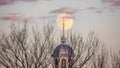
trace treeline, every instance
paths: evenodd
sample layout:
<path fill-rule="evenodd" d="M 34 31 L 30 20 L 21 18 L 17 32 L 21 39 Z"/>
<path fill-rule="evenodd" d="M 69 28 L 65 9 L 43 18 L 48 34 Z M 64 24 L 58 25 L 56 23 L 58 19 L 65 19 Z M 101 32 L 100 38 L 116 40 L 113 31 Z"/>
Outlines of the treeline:
<path fill-rule="evenodd" d="M 10 33 L 2 33 L 0 36 L 0 64 L 6 68 L 50 68 L 50 67 L 54 62 L 52 57 L 51 56 L 55 47 L 57 46 L 59 42 L 58 41 L 60 40 L 56 40 L 56 38 L 60 38 L 60 36 L 54 34 L 57 34 L 53 26 L 48 24 L 41 28 L 39 32 L 39 29 L 35 29 L 34 27 L 29 28 L 28 23 L 18 26 L 14 25 L 16 24 L 11 25 L 11 29 Z M 73 59 L 74 61 L 72 62 L 73 68 L 120 68 L 120 50 L 117 52 L 113 52 L 106 49 L 103 42 L 102 43 L 96 34 L 95 36 L 95 32 L 90 32 L 86 38 L 83 38 L 80 34 L 76 34 L 71 31 L 67 34 L 67 44 L 69 44 L 73 49 L 75 53 L 75 55 Z"/>

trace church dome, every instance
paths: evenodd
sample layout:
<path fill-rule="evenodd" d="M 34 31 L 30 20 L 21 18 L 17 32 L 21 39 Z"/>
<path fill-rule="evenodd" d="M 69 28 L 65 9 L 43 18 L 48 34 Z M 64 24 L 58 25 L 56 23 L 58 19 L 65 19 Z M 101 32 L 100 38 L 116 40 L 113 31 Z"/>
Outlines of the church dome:
<path fill-rule="evenodd" d="M 69 57 L 73 56 L 74 54 L 73 50 L 69 45 L 65 44 L 60 44 L 60 45 L 56 47 L 53 53 L 53 57 L 59 57 L 60 55 L 61 54 L 62 54 Z"/>

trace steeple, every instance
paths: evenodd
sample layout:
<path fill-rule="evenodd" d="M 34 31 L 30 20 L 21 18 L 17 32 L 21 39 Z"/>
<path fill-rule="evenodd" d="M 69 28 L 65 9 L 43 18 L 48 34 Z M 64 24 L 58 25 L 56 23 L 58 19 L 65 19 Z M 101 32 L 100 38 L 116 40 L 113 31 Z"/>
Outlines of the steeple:
<path fill-rule="evenodd" d="M 65 29 L 64 28 L 65 28 L 64 19 L 66 17 L 63 17 L 63 27 L 63 31 L 61 39 L 61 43 L 64 44 L 66 43 L 65 33 Z"/>
<path fill-rule="evenodd" d="M 72 64 L 74 53 L 73 49 L 69 46 L 71 45 L 67 45 L 66 42 L 65 33 L 66 27 L 66 23 L 69 24 L 69 23 L 67 23 L 69 17 L 68 18 L 66 13 L 65 15 L 61 16 L 63 17 L 58 17 L 60 18 L 59 23 L 60 23 L 60 27 L 62 27 L 62 33 L 61 40 L 61 44 L 57 46 L 53 52 L 53 55 L 52 55 L 54 59 L 53 58 L 54 61 L 53 68 L 72 68 Z M 61 21 L 62 18 L 62 23 Z M 61 26 L 61 24 L 62 24 L 62 25 Z"/>

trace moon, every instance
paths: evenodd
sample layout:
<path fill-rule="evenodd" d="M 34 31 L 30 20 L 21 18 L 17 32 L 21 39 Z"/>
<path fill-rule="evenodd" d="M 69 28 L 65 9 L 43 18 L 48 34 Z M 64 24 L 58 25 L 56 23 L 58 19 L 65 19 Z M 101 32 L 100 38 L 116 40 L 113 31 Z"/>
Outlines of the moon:
<path fill-rule="evenodd" d="M 70 14 L 64 13 L 60 14 L 57 16 L 57 24 L 60 29 L 63 29 L 63 22 L 64 24 L 64 30 L 67 30 L 71 28 L 73 24 L 73 18 Z"/>

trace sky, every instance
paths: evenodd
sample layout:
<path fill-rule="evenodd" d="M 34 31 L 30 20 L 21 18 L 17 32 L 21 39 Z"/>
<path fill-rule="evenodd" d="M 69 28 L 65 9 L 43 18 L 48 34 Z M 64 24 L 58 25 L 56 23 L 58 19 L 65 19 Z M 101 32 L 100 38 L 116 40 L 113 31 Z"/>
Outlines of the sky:
<path fill-rule="evenodd" d="M 9 32 L 9 27 L 11 23 L 13 23 L 24 20 L 28 20 L 31 22 L 39 24 L 46 24 L 45 21 L 46 23 L 49 19 L 49 23 L 51 23 L 57 27 L 56 22 L 57 15 L 61 14 L 62 13 L 67 13 L 73 16 L 74 17 L 74 21 L 73 26 L 70 30 L 72 30 L 85 36 L 91 31 L 95 31 L 98 35 L 99 38 L 104 42 L 107 47 L 112 47 L 110 48 L 116 49 L 120 48 L 120 0 L 0 0 L 0 32 Z"/>

